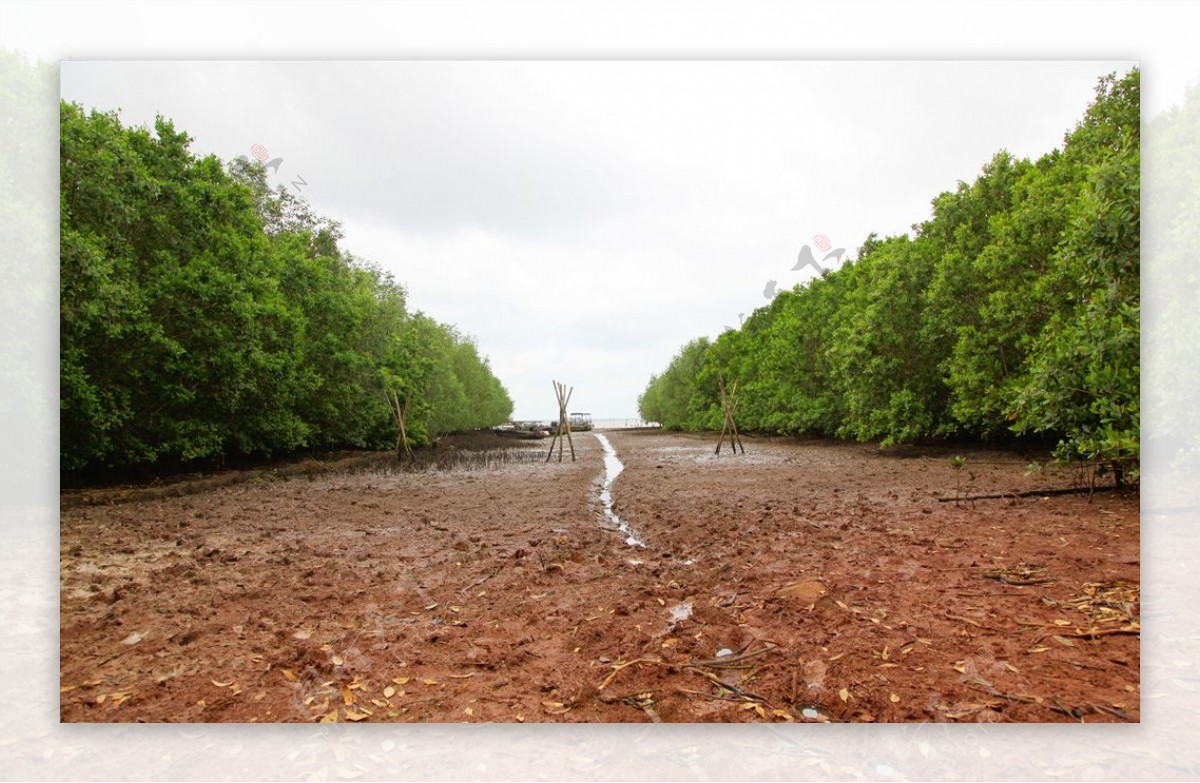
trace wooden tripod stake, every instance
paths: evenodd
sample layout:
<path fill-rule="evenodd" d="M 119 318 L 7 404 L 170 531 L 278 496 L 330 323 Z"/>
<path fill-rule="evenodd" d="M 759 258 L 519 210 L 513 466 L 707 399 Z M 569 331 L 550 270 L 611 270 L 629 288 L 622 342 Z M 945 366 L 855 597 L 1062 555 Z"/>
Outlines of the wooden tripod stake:
<path fill-rule="evenodd" d="M 563 457 L 563 444 L 564 436 L 570 447 L 571 458 L 574 463 L 576 458 L 571 437 L 570 422 L 567 411 L 570 398 L 574 387 L 568 390 L 565 384 L 553 381 L 555 391 L 559 407 L 559 419 L 546 460 L 547 464 L 553 455 L 556 442 L 558 446 L 558 460 L 561 464 Z"/>
<path fill-rule="evenodd" d="M 719 385 L 724 412 L 724 423 L 720 438 L 716 447 L 715 454 L 719 454 L 727 432 L 734 454 L 738 453 L 738 448 L 741 447 L 741 453 L 745 453 L 744 446 L 741 441 L 733 416 L 737 401 L 737 379 L 727 395 L 723 377 L 718 376 Z"/>
<path fill-rule="evenodd" d="M 398 459 L 403 459 L 406 455 L 411 460 L 414 456 L 407 439 L 407 418 L 409 409 L 410 395 L 405 396 L 402 407 L 397 392 L 390 392 L 385 391 L 385 396 L 396 420 L 398 431 L 396 450 Z"/>

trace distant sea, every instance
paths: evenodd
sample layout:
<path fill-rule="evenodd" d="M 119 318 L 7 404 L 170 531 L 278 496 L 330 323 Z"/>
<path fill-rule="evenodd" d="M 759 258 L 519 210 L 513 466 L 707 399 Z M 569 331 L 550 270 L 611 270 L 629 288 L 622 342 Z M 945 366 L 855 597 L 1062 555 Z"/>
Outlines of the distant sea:
<path fill-rule="evenodd" d="M 638 417 L 620 418 L 600 418 L 592 417 L 593 427 L 597 429 L 622 429 L 652 426 Z M 546 426 L 552 426 L 553 419 L 538 419 L 531 421 L 535 421 Z"/>
<path fill-rule="evenodd" d="M 644 427 L 649 426 L 648 423 L 637 417 L 631 418 L 593 418 L 593 426 L 597 429 L 615 429 Z"/>

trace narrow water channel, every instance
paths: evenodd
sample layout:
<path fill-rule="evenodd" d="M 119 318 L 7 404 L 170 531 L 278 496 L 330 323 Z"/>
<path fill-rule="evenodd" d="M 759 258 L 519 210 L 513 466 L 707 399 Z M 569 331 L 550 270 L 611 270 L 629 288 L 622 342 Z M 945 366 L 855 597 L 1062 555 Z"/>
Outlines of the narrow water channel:
<path fill-rule="evenodd" d="M 614 512 L 612 491 L 615 480 L 624 468 L 623 464 L 616 454 L 615 450 L 605 435 L 598 432 L 594 432 L 595 437 L 599 440 L 604 451 L 604 458 L 605 470 L 600 498 L 607 518 L 620 530 L 626 534 L 626 543 L 631 546 L 638 546 L 645 547 L 645 543 L 639 539 L 630 527 Z"/>

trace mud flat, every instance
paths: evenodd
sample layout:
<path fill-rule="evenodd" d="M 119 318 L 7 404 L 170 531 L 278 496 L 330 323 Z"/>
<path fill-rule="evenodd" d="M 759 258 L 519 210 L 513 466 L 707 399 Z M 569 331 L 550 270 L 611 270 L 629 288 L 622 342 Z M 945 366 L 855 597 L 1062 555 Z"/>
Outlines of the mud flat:
<path fill-rule="evenodd" d="M 909 449 L 888 453 L 866 446 L 749 437 L 746 455 L 711 454 L 716 438 L 632 430 L 603 433 L 624 466 L 604 503 L 605 449 L 598 437 L 576 438 L 577 463 L 500 459 L 424 471 L 326 471 L 233 483 L 176 497 L 131 490 L 105 504 L 65 504 L 61 524 L 61 716 L 64 721 L 665 721 L 990 721 L 1119 722 L 1139 720 L 1139 520 L 1137 495 L 1058 496 L 951 503 L 956 478 L 944 449 Z M 965 451 L 974 495 L 1070 485 L 1067 473 L 1024 474 L 1025 459 L 1004 452 Z M 635 532 L 643 546 L 630 546 L 605 509 Z"/>

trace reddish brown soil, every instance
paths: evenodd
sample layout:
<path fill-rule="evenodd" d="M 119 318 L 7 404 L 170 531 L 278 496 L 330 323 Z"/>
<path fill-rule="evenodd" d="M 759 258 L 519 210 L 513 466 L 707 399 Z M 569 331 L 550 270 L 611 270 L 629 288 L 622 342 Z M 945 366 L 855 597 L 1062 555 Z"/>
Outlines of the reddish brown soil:
<path fill-rule="evenodd" d="M 715 437 L 615 430 L 607 435 L 626 466 L 614 489 L 616 511 L 647 544 L 630 547 L 606 520 L 597 497 L 603 469 L 601 445 L 591 434 L 575 434 L 577 463 L 520 462 L 415 472 L 383 471 L 380 463 L 359 472 L 253 473 L 251 479 L 172 498 L 159 490 L 64 494 L 61 528 L 61 718 L 65 721 L 889 721 L 1137 721 L 1139 717 L 1139 521 L 1137 497 L 1106 494 L 951 502 L 957 480 L 947 458 L 964 453 L 964 495 L 1071 485 L 1068 473 L 1025 474 L 1026 459 L 1000 452 L 918 449 L 884 452 L 873 447 L 765 438 L 746 439 L 747 454 L 713 456 Z"/>

